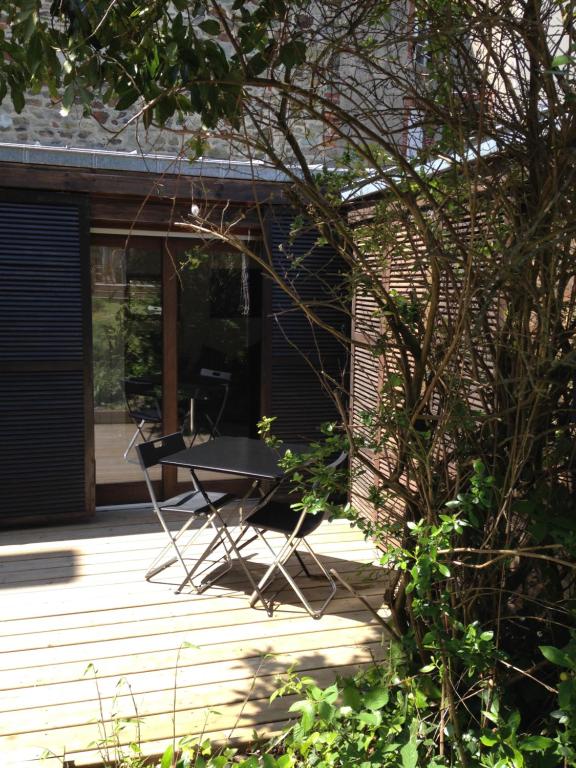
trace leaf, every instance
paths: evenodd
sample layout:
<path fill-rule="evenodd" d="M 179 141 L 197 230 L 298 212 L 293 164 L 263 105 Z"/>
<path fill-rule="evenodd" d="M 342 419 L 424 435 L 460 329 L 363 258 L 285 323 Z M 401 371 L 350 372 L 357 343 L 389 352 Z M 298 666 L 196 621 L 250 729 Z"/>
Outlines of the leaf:
<path fill-rule="evenodd" d="M 315 706 L 312 702 L 306 700 L 293 703 L 288 711 L 301 713 L 301 727 L 305 733 L 310 730 L 314 724 Z"/>
<path fill-rule="evenodd" d="M 567 711 L 571 709 L 574 696 L 576 692 L 573 680 L 567 680 L 560 683 L 558 687 L 558 703 L 561 709 Z"/>
<path fill-rule="evenodd" d="M 158 71 L 160 64 L 160 59 L 158 50 L 157 46 L 154 46 L 151 58 L 148 60 L 147 67 L 151 78 L 155 78 L 154 77 Z"/>
<path fill-rule="evenodd" d="M 123 111 L 129 107 L 138 99 L 139 95 L 138 91 L 135 88 L 131 87 L 124 91 L 120 94 L 117 102 L 115 108 L 119 111 Z"/>
<path fill-rule="evenodd" d="M 92 674 L 97 675 L 98 671 L 95 666 L 91 661 L 86 667 L 83 673 L 84 677 L 88 674 Z"/>
<path fill-rule="evenodd" d="M 416 768 L 418 760 L 418 754 L 416 734 L 415 729 L 411 725 L 411 732 L 409 740 L 404 744 L 400 750 L 403 768 Z"/>
<path fill-rule="evenodd" d="M 16 86 L 12 86 L 10 90 L 12 103 L 16 112 L 21 113 L 24 107 L 25 103 L 24 95 L 22 89 Z"/>
<path fill-rule="evenodd" d="M 258 760 L 255 756 L 251 756 L 238 764 L 238 768 L 258 768 Z"/>
<path fill-rule="evenodd" d="M 26 54 L 26 59 L 31 71 L 35 73 L 42 64 L 43 49 L 41 36 L 35 32 L 32 36 L 28 44 Z"/>
<path fill-rule="evenodd" d="M 380 711 L 374 711 L 372 712 L 363 712 L 359 713 L 358 718 L 359 721 L 374 728 L 380 727 L 382 721 L 382 717 Z"/>
<path fill-rule="evenodd" d="M 323 701 L 319 703 L 317 712 L 320 719 L 324 721 L 329 722 L 333 720 L 336 710 L 334 706 L 326 701 Z"/>
<path fill-rule="evenodd" d="M 290 41 L 280 49 L 279 59 L 281 63 L 288 67 L 297 66 L 304 63 L 306 59 L 306 44 L 302 41 Z"/>
<path fill-rule="evenodd" d="M 426 707 L 428 703 L 428 699 L 426 693 L 417 687 L 414 693 L 414 699 L 415 705 L 418 709 L 422 709 Z"/>
<path fill-rule="evenodd" d="M 558 666 L 570 669 L 575 669 L 576 666 L 567 654 L 561 650 L 553 646 L 539 646 L 540 650 L 545 658 L 552 663 Z"/>
<path fill-rule="evenodd" d="M 368 692 L 364 697 L 364 705 L 367 709 L 374 710 L 380 709 L 388 703 L 389 699 L 389 693 L 386 687 L 381 686 Z"/>
<path fill-rule="evenodd" d="M 527 737 L 520 742 L 520 747 L 523 751 L 530 752 L 542 752 L 548 749 L 554 745 L 554 741 L 550 738 L 539 735 L 533 735 Z"/>
<path fill-rule="evenodd" d="M 155 118 L 160 125 L 164 125 L 167 121 L 173 115 L 176 110 L 177 104 L 175 97 L 171 96 L 165 96 L 159 100 L 155 107 L 154 112 Z"/>
<path fill-rule="evenodd" d="M 160 768 L 171 768 L 173 764 L 174 750 L 172 745 L 169 745 L 164 752 L 162 756 L 160 764 Z"/>
<path fill-rule="evenodd" d="M 248 62 L 248 70 L 249 74 L 255 76 L 261 74 L 268 66 L 268 61 L 265 56 L 261 53 L 256 53 Z"/>
<path fill-rule="evenodd" d="M 221 33 L 221 29 L 220 25 L 218 21 L 214 19 L 207 19 L 199 23 L 199 28 L 207 34 L 213 36 L 217 36 Z"/>
<path fill-rule="evenodd" d="M 514 710 L 510 715 L 507 724 L 510 729 L 512 733 L 516 733 L 517 730 L 520 725 L 521 721 L 521 716 L 519 710 Z"/>
<path fill-rule="evenodd" d="M 145 129 L 149 128 L 152 123 L 153 119 L 153 108 L 147 107 L 142 114 L 143 124 Z"/>
<path fill-rule="evenodd" d="M 343 703 L 347 706 L 351 707 L 353 710 L 357 710 L 361 709 L 362 705 L 362 700 L 361 695 L 358 689 L 353 685 L 347 685 L 343 691 Z"/>
<path fill-rule="evenodd" d="M 551 65 L 553 67 L 559 67 L 574 63 L 574 61 L 572 57 L 563 53 L 562 55 L 557 56 L 552 60 Z"/>
<path fill-rule="evenodd" d="M 438 563 L 438 569 L 439 571 L 444 577 L 449 578 L 451 574 L 449 569 L 446 565 L 442 563 Z"/>
<path fill-rule="evenodd" d="M 512 765 L 516 768 L 524 768 L 525 763 L 523 755 L 520 751 L 513 747 L 512 748 L 513 756 L 513 760 Z M 506 765 L 508 766 L 510 763 L 507 761 Z"/>
<path fill-rule="evenodd" d="M 338 685 L 334 684 L 323 690 L 323 700 L 329 703 L 334 703 L 338 697 L 339 693 Z"/>
<path fill-rule="evenodd" d="M 487 734 L 483 734 L 480 738 L 481 743 L 489 747 L 494 746 L 498 741 L 499 740 L 495 737 Z"/>
<path fill-rule="evenodd" d="M 62 106 L 59 113 L 63 116 L 67 116 L 73 103 L 75 98 L 75 88 L 74 83 L 70 83 L 64 91 L 62 97 Z"/>
<path fill-rule="evenodd" d="M 26 17 L 22 25 L 22 32 L 21 30 L 22 37 L 25 43 L 28 43 L 36 31 L 38 23 L 38 17 L 35 11 Z"/>

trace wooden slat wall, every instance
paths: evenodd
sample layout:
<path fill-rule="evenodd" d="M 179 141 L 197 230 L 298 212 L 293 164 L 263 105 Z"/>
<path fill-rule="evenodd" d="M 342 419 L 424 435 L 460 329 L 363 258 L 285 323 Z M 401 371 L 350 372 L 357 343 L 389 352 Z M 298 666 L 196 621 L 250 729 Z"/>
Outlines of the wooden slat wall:
<path fill-rule="evenodd" d="M 430 277 L 427 266 L 425 243 L 400 225 L 395 245 L 387 248 L 387 253 L 375 253 L 367 257 L 374 267 L 381 263 L 382 282 L 386 289 L 406 299 L 426 299 Z M 366 436 L 369 431 L 362 425 L 363 413 L 379 409 L 385 396 L 381 387 L 397 366 L 398 350 L 388 345 L 386 353 L 376 358 L 371 350 L 357 346 L 354 351 L 351 379 L 352 393 L 351 417 L 356 433 Z M 353 338 L 374 348 L 386 327 L 373 296 L 359 289 L 354 299 L 353 324 Z M 447 335 L 455 320 L 454 313 L 458 303 L 458 293 L 460 289 L 451 270 L 446 270 L 442 276 L 441 292 L 436 333 Z M 377 476 L 365 468 L 353 483 L 352 500 L 357 509 L 370 518 L 376 518 L 376 512 L 367 499 L 372 485 L 378 485 Z M 473 409 L 483 410 L 485 406 L 481 396 L 482 384 L 473 376 L 469 357 L 454 361 L 453 367 L 458 376 L 466 376 L 468 405 Z M 368 450 L 366 454 L 377 470 L 385 476 L 389 475 L 394 462 L 394 445 L 391 439 L 387 451 L 376 457 Z M 402 520 L 405 506 L 401 500 L 390 495 L 379 515 L 388 522 Z M 355 212 L 354 217 L 359 224 L 370 219 L 375 210 L 369 207 L 363 212 Z M 459 225 L 460 235 L 472 234 L 470 218 L 464 217 Z M 491 322 L 495 328 L 499 320 L 497 299 L 494 300 L 494 310 L 488 314 Z M 482 236 L 483 217 L 478 216 L 474 232 L 475 237 Z M 360 463 L 355 463 L 356 470 L 360 469 Z M 441 321 L 446 317 L 446 325 Z"/>
<path fill-rule="evenodd" d="M 386 358 L 374 356 L 374 350 L 380 343 L 386 328 L 386 322 L 372 292 L 360 287 L 354 296 L 352 337 L 355 343 L 352 358 L 351 387 L 351 418 L 355 433 L 365 441 L 370 442 L 371 437 L 379 440 L 381 435 L 365 422 L 384 404 L 382 387 L 387 376 L 395 369 L 397 354 L 394 349 L 389 348 Z M 395 447 L 391 444 L 388 449 L 389 453 L 381 451 L 377 454 L 368 447 L 362 450 L 365 461 L 355 457 L 353 464 L 354 481 L 352 487 L 351 500 L 354 507 L 364 516 L 376 522 L 402 520 L 404 513 L 404 503 L 391 495 L 387 498 L 384 512 L 377 512 L 370 500 L 372 489 L 380 485 L 378 473 L 389 476 Z M 414 261 L 407 242 L 401 238 L 393 249 L 388 248 L 386 253 L 364 253 L 367 269 L 381 277 L 382 284 L 388 291 L 394 290 L 403 295 L 409 295 L 415 290 L 415 276 L 412 271 Z"/>
<path fill-rule="evenodd" d="M 0 473 L 2 477 L 2 506 L 0 525 L 84 516 L 93 512 L 93 445 L 91 423 L 90 307 L 89 268 L 87 253 L 88 218 L 84 201 L 55 195 L 26 195 L 16 192 L 0 194 L 0 421 L 2 428 L 0 447 Z"/>
<path fill-rule="evenodd" d="M 344 346 L 330 334 L 318 328 L 313 328 L 303 312 L 299 311 L 286 293 L 275 282 L 271 288 L 270 313 L 272 318 L 271 339 L 271 398 L 269 415 L 278 417 L 273 427 L 276 435 L 287 440 L 311 439 L 318 436 L 321 423 L 337 419 L 338 415 L 332 400 L 322 388 L 315 371 L 324 371 L 336 381 L 344 383 L 347 377 L 348 353 Z M 291 238 L 290 229 L 295 217 L 289 212 L 275 211 L 269 217 L 269 241 L 275 269 L 304 301 L 313 303 L 315 311 L 327 325 L 347 331 L 348 319 L 334 305 L 332 292 L 340 282 L 344 265 L 330 245 L 317 246 L 318 232 L 314 227 L 299 232 L 295 238 Z"/>

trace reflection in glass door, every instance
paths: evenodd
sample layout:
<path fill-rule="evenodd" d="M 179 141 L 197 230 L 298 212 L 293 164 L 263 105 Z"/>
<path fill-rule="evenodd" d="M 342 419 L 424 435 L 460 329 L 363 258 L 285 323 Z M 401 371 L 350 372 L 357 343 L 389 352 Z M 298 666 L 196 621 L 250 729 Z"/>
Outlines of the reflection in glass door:
<path fill-rule="evenodd" d="M 92 245 L 91 250 L 95 424 L 96 481 L 98 485 L 141 482 L 142 476 L 131 441 L 136 431 L 136 424 L 144 420 L 142 428 L 145 434 L 159 434 L 161 428 L 162 388 L 162 248 L 159 240 L 131 240 L 127 249 L 123 240 L 110 240 Z"/>
<path fill-rule="evenodd" d="M 240 253 L 183 239 L 130 238 L 127 248 L 125 237 L 95 239 L 91 249 L 93 308 L 93 339 L 97 505 L 149 500 L 133 445 L 143 439 L 181 428 L 188 440 L 205 441 L 215 434 L 254 435 L 259 414 L 260 388 L 261 272 Z M 176 477 L 164 471 L 164 493 L 171 494 Z M 154 479 L 162 479 L 159 468 L 152 472 Z M 136 431 L 141 422 L 142 435 Z"/>
<path fill-rule="evenodd" d="M 208 439 L 215 434 L 254 436 L 259 415 L 261 316 L 261 272 L 238 251 L 204 247 L 186 247 L 181 244 L 177 256 L 179 268 L 178 357 L 178 386 L 181 413 L 185 414 L 184 426 L 197 442 Z M 186 415 L 190 416 L 190 397 L 194 399 L 191 421 Z"/>

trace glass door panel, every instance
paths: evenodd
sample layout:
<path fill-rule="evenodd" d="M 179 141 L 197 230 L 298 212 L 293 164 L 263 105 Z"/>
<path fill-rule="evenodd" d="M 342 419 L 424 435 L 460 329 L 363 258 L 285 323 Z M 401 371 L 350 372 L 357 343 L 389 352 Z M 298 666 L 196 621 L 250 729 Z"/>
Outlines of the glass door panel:
<path fill-rule="evenodd" d="M 141 428 L 145 436 L 162 433 L 162 245 L 160 240 L 142 241 L 131 240 L 128 248 L 110 241 L 91 246 L 95 425 L 96 484 L 140 483 L 143 479 L 131 441 L 142 421 Z"/>
<path fill-rule="evenodd" d="M 237 251 L 194 246 L 186 247 L 180 244 L 177 257 L 180 283 L 178 317 L 178 372 L 179 414 L 187 437 L 194 436 L 195 442 L 205 441 L 214 434 L 255 436 L 259 410 L 260 388 L 261 292 L 261 271 Z M 191 397 L 195 404 L 190 408 Z"/>

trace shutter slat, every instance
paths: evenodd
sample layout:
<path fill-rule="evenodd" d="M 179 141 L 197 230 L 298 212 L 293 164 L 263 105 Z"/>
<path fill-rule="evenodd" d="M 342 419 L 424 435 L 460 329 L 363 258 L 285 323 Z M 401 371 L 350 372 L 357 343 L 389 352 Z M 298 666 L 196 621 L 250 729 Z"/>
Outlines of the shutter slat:
<path fill-rule="evenodd" d="M 321 423 L 339 418 L 336 409 L 311 368 L 302 357 L 304 353 L 315 368 L 324 370 L 338 382 L 346 375 L 347 350 L 330 334 L 316 327 L 312 328 L 304 313 L 296 309 L 292 299 L 274 283 L 271 290 L 271 309 L 274 317 L 271 336 L 272 351 L 271 398 L 271 415 L 276 417 L 274 432 L 284 440 L 308 440 L 318 437 Z M 343 313 L 331 304 L 333 290 L 341 284 L 344 265 L 331 246 L 317 245 L 318 233 L 313 227 L 291 238 L 292 215 L 277 213 L 270 221 L 270 239 L 274 268 L 304 302 L 314 302 L 314 310 L 326 325 L 348 331 L 347 320 Z"/>
<path fill-rule="evenodd" d="M 81 237 L 83 224 L 80 204 L 11 202 L 4 197 L 0 202 L 0 422 L 3 426 L 3 438 L 0 442 L 0 472 L 2 476 L 2 502 L 0 524 L 77 518 L 87 513 L 87 456 L 85 369 L 88 358 L 83 338 L 83 330 L 90 304 L 83 294 L 89 264 L 82 264 Z"/>

